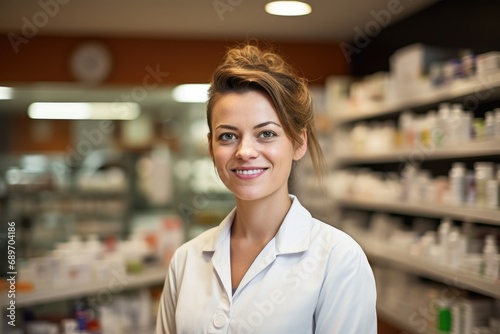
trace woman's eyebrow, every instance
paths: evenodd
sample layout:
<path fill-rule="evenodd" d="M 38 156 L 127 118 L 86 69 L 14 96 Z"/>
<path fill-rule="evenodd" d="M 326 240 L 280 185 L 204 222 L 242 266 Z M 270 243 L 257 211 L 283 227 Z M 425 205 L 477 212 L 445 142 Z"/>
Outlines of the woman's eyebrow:
<path fill-rule="evenodd" d="M 254 129 L 255 129 L 259 128 L 264 127 L 270 124 L 273 124 L 277 126 L 281 127 L 281 125 L 277 123 L 272 121 L 268 121 L 268 122 L 261 123 L 255 126 L 254 125 Z"/>
<path fill-rule="evenodd" d="M 220 125 L 218 125 L 215 129 L 223 128 L 225 129 L 236 130 L 234 131 L 238 130 L 238 128 L 234 126 L 222 124 Z"/>
<path fill-rule="evenodd" d="M 273 124 L 277 126 L 281 127 L 281 125 L 277 123 L 272 121 L 267 121 L 269 122 L 264 122 L 256 125 L 256 126 L 252 127 L 255 129 L 264 127 L 268 125 Z M 235 131 L 239 129 L 235 126 L 225 124 L 221 124 L 216 127 L 216 129 L 222 128 L 225 129 L 233 130 Z"/>

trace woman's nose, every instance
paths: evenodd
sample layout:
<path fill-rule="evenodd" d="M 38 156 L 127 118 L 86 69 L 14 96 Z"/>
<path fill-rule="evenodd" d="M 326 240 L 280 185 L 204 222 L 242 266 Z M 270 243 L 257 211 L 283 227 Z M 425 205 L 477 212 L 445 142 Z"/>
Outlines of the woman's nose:
<path fill-rule="evenodd" d="M 236 158 L 242 159 L 243 160 L 247 160 L 253 158 L 254 158 L 258 155 L 258 151 L 255 146 L 255 142 L 251 139 L 249 138 L 245 138 L 240 141 L 240 142 L 238 146 L 238 149 L 236 153 Z"/>

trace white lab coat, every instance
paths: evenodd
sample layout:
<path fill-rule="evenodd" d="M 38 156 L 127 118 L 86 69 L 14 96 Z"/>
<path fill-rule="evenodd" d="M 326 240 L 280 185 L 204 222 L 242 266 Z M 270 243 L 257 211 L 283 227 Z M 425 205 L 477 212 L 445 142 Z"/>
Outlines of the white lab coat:
<path fill-rule="evenodd" d="M 310 333 L 361 334 L 373 334 L 377 332 L 376 308 L 376 291 L 374 277 L 365 255 L 359 245 L 345 233 L 312 217 L 295 197 L 291 196 L 293 203 L 278 232 L 257 257 L 233 294 L 231 287 L 230 260 L 230 229 L 235 213 L 235 208 L 218 226 L 207 231 L 178 248 L 170 263 L 158 313 L 156 334 L 184 334 L 213 333 L 306 334 Z"/>

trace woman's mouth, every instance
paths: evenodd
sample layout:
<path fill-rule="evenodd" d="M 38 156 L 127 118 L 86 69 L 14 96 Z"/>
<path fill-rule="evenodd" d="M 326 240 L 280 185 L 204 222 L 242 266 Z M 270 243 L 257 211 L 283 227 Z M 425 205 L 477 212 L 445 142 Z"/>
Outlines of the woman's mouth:
<path fill-rule="evenodd" d="M 234 169 L 233 172 L 238 176 L 244 176 L 242 177 L 248 176 L 246 177 L 256 176 L 261 174 L 267 169 L 265 168 L 257 168 L 253 169 Z"/>

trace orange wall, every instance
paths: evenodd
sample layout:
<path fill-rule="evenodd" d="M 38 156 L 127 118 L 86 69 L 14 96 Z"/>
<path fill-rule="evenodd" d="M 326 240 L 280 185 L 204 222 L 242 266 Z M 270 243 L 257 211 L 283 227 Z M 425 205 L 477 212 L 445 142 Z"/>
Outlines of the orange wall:
<path fill-rule="evenodd" d="M 28 40 L 26 44 L 19 44 L 17 54 L 5 34 L 0 40 L 0 82 L 4 83 L 35 82 L 39 81 L 50 82 L 65 82 L 74 80 L 68 68 L 71 53 L 82 41 L 95 40 L 103 42 L 110 48 L 114 61 L 114 66 L 105 84 L 140 84 L 147 73 L 144 69 L 148 66 L 155 68 L 158 64 L 161 71 L 170 73 L 164 83 L 173 84 L 192 82 L 208 82 L 214 68 L 219 64 L 227 46 L 233 45 L 235 41 L 213 40 L 188 40 L 141 38 L 100 38 L 60 36 L 36 36 Z M 336 43 L 303 42 L 276 42 L 277 49 L 309 79 L 315 83 L 323 83 L 326 77 L 330 75 L 348 73 L 348 65 Z"/>
<path fill-rule="evenodd" d="M 27 44 L 19 44 L 17 54 L 7 36 L 3 35 L 0 39 L 0 84 L 13 84 L 43 82 L 75 82 L 69 69 L 69 62 L 72 52 L 80 43 L 91 40 L 99 41 L 108 46 L 113 58 L 113 68 L 103 85 L 141 85 L 148 74 L 147 67 L 169 74 L 162 78 L 161 85 L 187 83 L 208 82 L 214 69 L 220 62 L 228 46 L 234 45 L 237 41 L 215 40 L 190 40 L 143 38 L 100 38 L 65 36 L 37 36 L 26 40 Z M 338 45 L 331 43 L 305 42 L 274 42 L 275 49 L 308 78 L 312 84 L 322 84 L 329 75 L 342 75 L 348 73 L 348 65 Z M 50 127 L 54 129 L 53 136 L 41 142 L 32 135 L 35 124 L 24 115 L 10 118 L 9 150 L 17 152 L 52 151 L 63 151 L 71 142 L 71 135 L 68 122 L 51 122 Z"/>
<path fill-rule="evenodd" d="M 10 123 L 8 140 L 9 146 L 8 148 L 10 152 L 17 153 L 50 152 L 65 152 L 71 143 L 71 126 L 70 121 L 64 120 L 33 120 L 28 118 L 28 115 L 24 115 L 11 116 Z"/>

